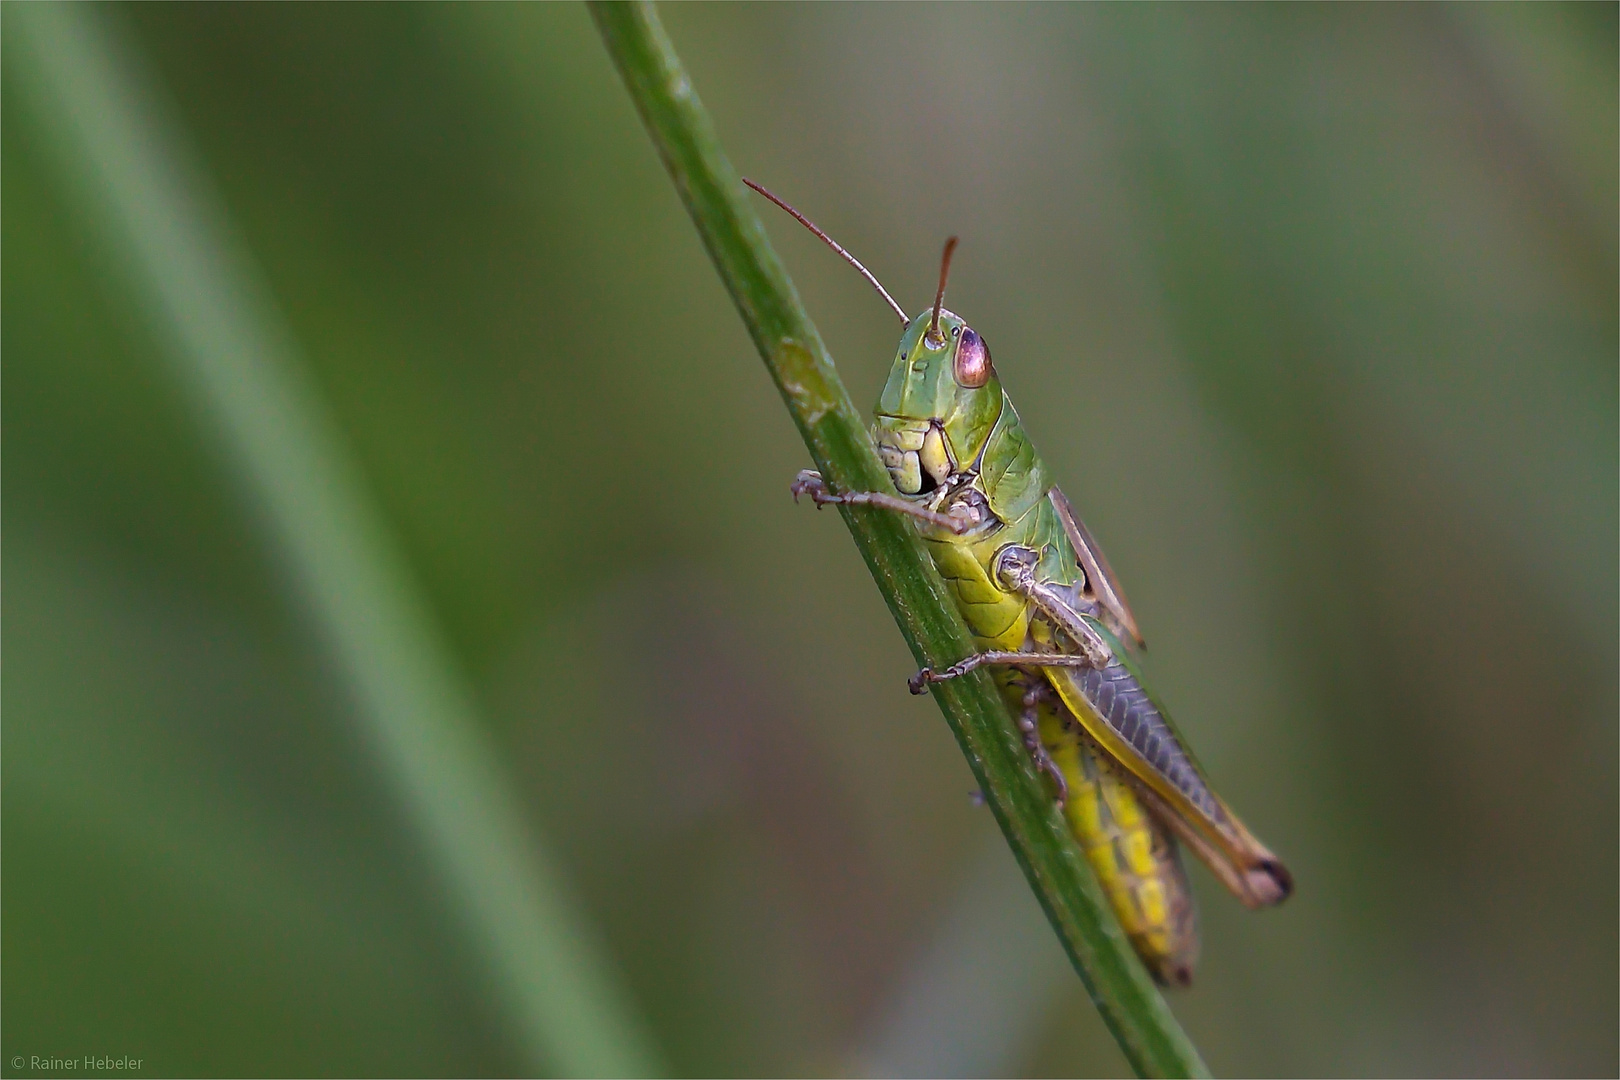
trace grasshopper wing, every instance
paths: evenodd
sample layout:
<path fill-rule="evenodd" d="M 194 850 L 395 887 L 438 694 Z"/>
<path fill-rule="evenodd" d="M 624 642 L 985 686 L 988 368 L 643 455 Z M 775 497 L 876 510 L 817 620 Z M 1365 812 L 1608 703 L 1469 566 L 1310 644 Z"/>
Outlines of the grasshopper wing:
<path fill-rule="evenodd" d="M 1212 789 L 1162 708 L 1145 689 L 1135 665 L 1124 659 L 1124 649 L 1115 648 L 1115 657 L 1104 667 L 1050 667 L 1042 671 L 1101 751 L 1129 774 L 1150 810 L 1168 827 L 1175 831 L 1241 901 L 1252 908 L 1278 904 L 1292 892 L 1292 878 L 1281 862 L 1253 836 Z"/>
<path fill-rule="evenodd" d="M 1074 511 L 1069 499 L 1054 485 L 1047 494 L 1085 573 L 1089 590 L 1101 607 L 1118 621 L 1127 636 L 1138 646 L 1146 646 L 1122 589 L 1098 544 Z"/>

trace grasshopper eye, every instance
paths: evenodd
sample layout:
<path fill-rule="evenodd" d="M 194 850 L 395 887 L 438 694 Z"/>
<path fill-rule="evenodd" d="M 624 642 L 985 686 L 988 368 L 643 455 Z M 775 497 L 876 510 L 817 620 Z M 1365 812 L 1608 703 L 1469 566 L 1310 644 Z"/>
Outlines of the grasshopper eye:
<path fill-rule="evenodd" d="M 981 337 L 969 327 L 963 327 L 957 349 L 954 372 L 956 383 L 965 388 L 980 388 L 988 382 L 993 370 L 989 350 Z"/>

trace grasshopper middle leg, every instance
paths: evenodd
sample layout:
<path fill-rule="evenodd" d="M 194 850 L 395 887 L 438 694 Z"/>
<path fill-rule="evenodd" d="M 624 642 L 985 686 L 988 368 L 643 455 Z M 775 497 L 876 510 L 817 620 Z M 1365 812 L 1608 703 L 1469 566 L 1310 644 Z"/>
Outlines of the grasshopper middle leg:
<path fill-rule="evenodd" d="M 993 650 L 974 654 L 955 664 L 938 671 L 925 667 L 912 676 L 908 682 L 911 692 L 916 695 L 925 694 L 930 684 L 947 681 L 964 675 L 982 666 L 1095 667 L 1097 662 L 1089 656 L 1017 651 L 1004 651 Z"/>

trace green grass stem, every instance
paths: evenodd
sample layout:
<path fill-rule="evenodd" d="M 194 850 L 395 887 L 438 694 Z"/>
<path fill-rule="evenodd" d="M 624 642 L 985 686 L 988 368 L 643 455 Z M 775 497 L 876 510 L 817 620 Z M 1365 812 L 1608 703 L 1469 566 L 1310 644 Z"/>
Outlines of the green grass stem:
<path fill-rule="evenodd" d="M 595 2 L 590 7 L 604 41 L 726 287 L 734 301 L 816 464 L 835 490 L 894 491 L 857 412 L 777 256 L 743 185 L 722 149 L 714 127 L 653 8 L 647 3 Z M 934 687 L 935 696 L 1021 866 L 1108 1027 L 1132 1065 L 1141 1076 L 1206 1076 L 1204 1064 L 1128 943 L 1059 814 L 1034 773 L 1008 710 L 988 675 L 981 673 Z M 972 641 L 912 526 L 890 512 L 842 506 L 844 520 L 919 664 L 946 666 L 975 650 Z"/>

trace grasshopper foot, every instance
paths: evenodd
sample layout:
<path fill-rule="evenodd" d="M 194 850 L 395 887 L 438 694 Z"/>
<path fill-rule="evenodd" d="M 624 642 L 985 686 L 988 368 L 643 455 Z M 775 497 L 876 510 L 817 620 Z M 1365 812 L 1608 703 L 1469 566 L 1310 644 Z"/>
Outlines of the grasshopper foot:
<path fill-rule="evenodd" d="M 818 471 L 805 469 L 799 472 L 789 489 L 796 503 L 802 495 L 808 494 L 818 509 L 823 505 L 840 503 L 842 499 L 828 491 L 825 481 Z"/>
<path fill-rule="evenodd" d="M 954 679 L 974 669 L 984 663 L 983 654 L 974 654 L 965 660 L 938 671 L 928 667 L 922 668 L 908 679 L 908 687 L 913 695 L 927 694 L 930 684 Z"/>
<path fill-rule="evenodd" d="M 1055 798 L 1056 808 L 1061 811 L 1065 806 L 1068 792 L 1066 779 L 1045 749 L 1041 747 L 1033 753 L 1037 770 L 1045 772 L 1053 781 L 1056 789 Z"/>

